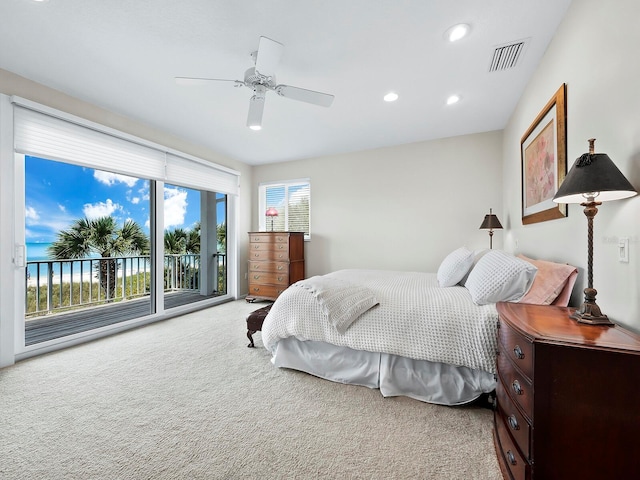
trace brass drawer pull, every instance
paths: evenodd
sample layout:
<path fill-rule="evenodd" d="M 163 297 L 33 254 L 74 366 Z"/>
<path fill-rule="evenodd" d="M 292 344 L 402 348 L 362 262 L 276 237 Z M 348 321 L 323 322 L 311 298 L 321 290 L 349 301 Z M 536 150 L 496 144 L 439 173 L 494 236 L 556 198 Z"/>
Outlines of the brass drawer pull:
<path fill-rule="evenodd" d="M 280 276 L 276 278 L 279 280 L 277 281 L 283 281 L 284 277 Z"/>
<path fill-rule="evenodd" d="M 510 426 L 513 430 L 519 430 L 520 428 L 517 420 L 515 416 L 516 415 L 511 415 L 508 417 L 508 421 Z"/>
<path fill-rule="evenodd" d="M 254 277 L 253 277 L 255 280 L 259 280 L 261 276 L 259 275 L 254 275 Z"/>
<path fill-rule="evenodd" d="M 285 246 L 283 245 L 279 245 L 279 249 L 281 249 L 281 250 L 285 248 Z"/>
<path fill-rule="evenodd" d="M 523 394 L 523 390 L 518 380 L 514 380 L 512 384 L 512 388 L 517 395 L 521 395 Z"/>
<path fill-rule="evenodd" d="M 278 270 L 283 270 L 284 267 L 282 266 L 278 266 Z"/>
<path fill-rule="evenodd" d="M 516 345 L 513 351 L 516 358 L 521 360 L 525 358 L 525 357 L 524 353 L 519 345 Z"/>
<path fill-rule="evenodd" d="M 508 460 L 510 464 L 515 466 L 517 462 L 515 456 L 511 450 L 508 450 L 506 454 Z"/>
<path fill-rule="evenodd" d="M 258 245 L 254 245 L 254 249 L 258 249 L 261 247 Z"/>

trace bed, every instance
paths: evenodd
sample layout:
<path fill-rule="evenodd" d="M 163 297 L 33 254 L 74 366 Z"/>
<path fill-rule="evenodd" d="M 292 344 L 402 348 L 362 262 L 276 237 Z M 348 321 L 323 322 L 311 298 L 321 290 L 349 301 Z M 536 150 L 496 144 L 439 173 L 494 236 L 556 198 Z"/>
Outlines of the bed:
<path fill-rule="evenodd" d="M 495 389 L 497 338 L 497 301 L 520 301 L 561 304 L 568 301 L 577 271 L 574 267 L 560 264 L 563 273 L 554 277 L 552 289 L 546 266 L 526 257 L 520 258 L 498 250 L 472 252 L 463 247 L 446 256 L 436 273 L 371 270 L 342 270 L 296 282 L 283 292 L 274 303 L 262 326 L 262 343 L 271 352 L 273 364 L 277 367 L 299 370 L 328 380 L 379 389 L 383 396 L 406 396 L 430 403 L 453 405 L 468 403 Z"/>

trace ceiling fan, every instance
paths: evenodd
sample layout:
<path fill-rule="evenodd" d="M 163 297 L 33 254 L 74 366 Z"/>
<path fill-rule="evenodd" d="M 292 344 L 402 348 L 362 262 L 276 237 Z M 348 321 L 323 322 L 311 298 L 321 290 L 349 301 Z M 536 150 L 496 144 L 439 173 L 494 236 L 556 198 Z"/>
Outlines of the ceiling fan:
<path fill-rule="evenodd" d="M 271 89 L 280 96 L 321 106 L 328 107 L 332 104 L 334 96 L 329 94 L 314 91 L 292 86 L 276 83 L 275 70 L 279 63 L 284 49 L 284 45 L 261 35 L 259 42 L 258 50 L 251 53 L 255 66 L 246 70 L 243 81 L 237 80 L 188 77 L 175 77 L 176 83 L 183 85 L 197 85 L 214 81 L 233 82 L 235 87 L 247 87 L 253 90 L 254 94 L 250 100 L 247 122 L 247 126 L 254 130 L 260 130 L 262 126 L 262 119 L 266 92 Z"/>

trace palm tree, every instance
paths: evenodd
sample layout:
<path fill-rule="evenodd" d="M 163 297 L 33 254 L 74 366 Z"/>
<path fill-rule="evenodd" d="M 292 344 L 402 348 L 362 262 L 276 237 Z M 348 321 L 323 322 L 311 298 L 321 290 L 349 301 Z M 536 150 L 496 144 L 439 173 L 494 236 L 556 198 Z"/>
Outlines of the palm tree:
<path fill-rule="evenodd" d="M 101 259 L 98 263 L 96 270 L 100 285 L 104 292 L 106 299 L 111 300 L 115 297 L 118 263 L 114 257 L 136 254 L 146 254 L 149 250 L 149 240 L 138 223 L 132 220 L 125 221 L 122 227 L 118 227 L 116 220 L 109 215 L 92 220 L 82 218 L 75 221 L 69 229 L 58 232 L 57 238 L 47 250 L 50 257 L 59 260 L 78 259 L 87 258 L 94 254 L 99 255 Z"/>
<path fill-rule="evenodd" d="M 165 255 L 175 255 L 169 269 L 165 271 L 166 284 L 176 286 L 179 282 L 179 285 L 189 285 L 190 288 L 194 288 L 197 284 L 197 279 L 198 271 L 192 269 L 189 262 L 183 264 L 184 259 L 184 255 L 198 255 L 200 252 L 200 222 L 197 222 L 191 230 L 185 230 L 181 228 L 176 228 L 172 230 L 165 230 L 164 235 L 164 247 Z"/>

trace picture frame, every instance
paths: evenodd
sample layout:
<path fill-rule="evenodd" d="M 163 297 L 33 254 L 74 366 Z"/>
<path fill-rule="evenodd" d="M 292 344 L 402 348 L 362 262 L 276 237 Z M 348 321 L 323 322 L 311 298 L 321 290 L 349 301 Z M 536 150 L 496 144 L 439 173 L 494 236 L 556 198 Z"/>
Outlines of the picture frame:
<path fill-rule="evenodd" d="M 521 138 L 521 160 L 522 182 L 521 190 L 522 206 L 522 221 L 524 225 L 567 217 L 567 204 L 556 204 L 552 200 L 567 172 L 566 153 L 566 84 L 563 84 L 545 106 Z"/>

